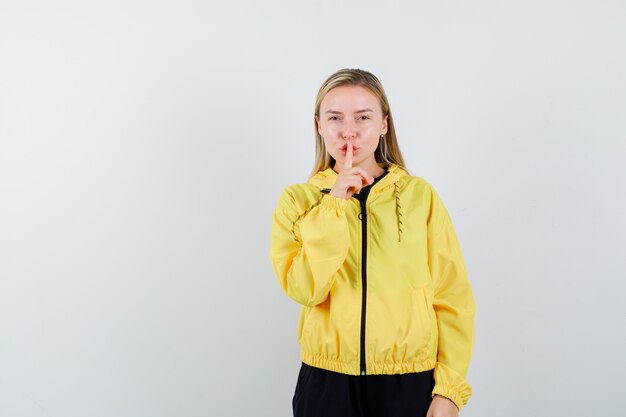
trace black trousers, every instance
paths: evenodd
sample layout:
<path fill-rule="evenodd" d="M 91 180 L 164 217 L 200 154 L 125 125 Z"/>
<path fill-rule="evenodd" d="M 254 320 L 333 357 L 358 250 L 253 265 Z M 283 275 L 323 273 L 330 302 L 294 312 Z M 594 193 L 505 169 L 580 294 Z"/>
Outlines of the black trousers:
<path fill-rule="evenodd" d="M 431 394 L 434 387 L 434 370 L 415 373 L 388 375 L 348 375 L 315 367 L 302 363 L 298 377 L 294 396 L 292 402 L 294 417 L 425 417 L 432 398 Z"/>

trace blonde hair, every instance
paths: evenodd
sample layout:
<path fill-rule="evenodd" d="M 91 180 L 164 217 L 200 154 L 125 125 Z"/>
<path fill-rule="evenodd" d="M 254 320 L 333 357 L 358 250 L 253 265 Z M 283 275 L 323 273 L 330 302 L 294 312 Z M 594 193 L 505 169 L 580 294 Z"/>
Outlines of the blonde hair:
<path fill-rule="evenodd" d="M 387 133 L 380 139 L 379 144 L 375 152 L 375 159 L 377 163 L 383 163 L 387 166 L 393 162 L 403 169 L 408 172 L 398 145 L 395 129 L 389 103 L 381 83 L 377 77 L 371 73 L 367 71 L 359 69 L 350 69 L 346 68 L 338 71 L 333 74 L 323 83 L 318 92 L 315 103 L 314 121 L 316 145 L 316 154 L 314 166 L 309 178 L 316 174 L 319 171 L 324 170 L 334 165 L 335 160 L 327 151 L 324 141 L 318 131 L 316 117 L 319 117 L 319 112 L 321 103 L 326 94 L 334 88 L 345 85 L 358 86 L 364 87 L 376 96 L 380 103 L 383 115 L 383 119 L 387 115 Z"/>

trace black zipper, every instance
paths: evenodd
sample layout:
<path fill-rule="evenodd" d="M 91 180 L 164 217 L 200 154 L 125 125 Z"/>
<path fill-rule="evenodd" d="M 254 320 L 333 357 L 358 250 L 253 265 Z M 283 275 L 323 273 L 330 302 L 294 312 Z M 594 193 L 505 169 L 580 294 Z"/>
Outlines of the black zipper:
<path fill-rule="evenodd" d="M 365 353 L 366 325 L 366 313 L 367 291 L 367 217 L 366 202 L 373 185 L 381 179 L 388 172 L 386 172 L 380 176 L 369 186 L 362 188 L 358 196 L 354 193 L 352 197 L 359 200 L 361 211 L 359 216 L 362 226 L 362 275 L 362 309 L 361 316 L 360 351 L 360 375 L 366 375 L 366 357 Z"/>
<path fill-rule="evenodd" d="M 366 263 L 367 245 L 367 214 L 365 202 L 369 193 L 368 191 L 364 198 L 366 199 L 360 201 L 361 205 L 362 238 L 362 302 L 361 325 L 361 355 L 360 353 L 361 359 L 360 363 L 361 369 L 360 375 L 366 375 L 365 346 L 365 327 L 367 291 Z"/>
<path fill-rule="evenodd" d="M 372 186 L 385 176 L 389 171 L 385 171 L 383 174 L 376 178 L 374 182 L 368 186 L 361 189 L 359 196 L 363 198 L 361 200 L 355 193 L 351 197 L 357 199 L 360 203 L 361 210 L 360 215 L 360 219 L 362 223 L 362 303 L 361 322 L 360 345 L 360 375 L 366 375 L 365 336 L 366 312 L 367 288 L 367 276 L 366 272 L 367 254 L 367 220 L 366 201 Z M 322 193 L 328 193 L 332 190 L 329 188 L 321 189 Z"/>
<path fill-rule="evenodd" d="M 367 275 L 366 271 L 367 259 L 367 220 L 366 201 L 373 186 L 389 172 L 385 171 L 384 173 L 375 179 L 373 183 L 368 186 L 361 189 L 358 196 L 354 193 L 352 197 L 360 201 L 361 212 L 360 213 L 360 219 L 362 223 L 362 305 L 361 322 L 360 355 L 361 359 L 360 364 L 360 375 L 366 375 L 365 335 L 367 290 Z"/>

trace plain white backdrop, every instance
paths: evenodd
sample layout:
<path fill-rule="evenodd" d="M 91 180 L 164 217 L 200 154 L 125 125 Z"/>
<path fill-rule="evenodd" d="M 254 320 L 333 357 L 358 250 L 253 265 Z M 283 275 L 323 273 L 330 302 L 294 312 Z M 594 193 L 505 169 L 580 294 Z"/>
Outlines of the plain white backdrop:
<path fill-rule="evenodd" d="M 626 370 L 626 218 L 626 54 L 626 4 L 622 1 L 554 1 L 356 2 L 352 1 L 266 2 L 146 1 L 54 2 L 0 2 L 0 417 L 289 416 L 300 362 L 296 336 L 299 306 L 281 291 L 268 259 L 271 215 L 284 186 L 305 181 L 314 161 L 313 107 L 316 91 L 329 74 L 343 67 L 367 69 L 379 77 L 389 97 L 402 151 L 411 174 L 424 177 L 438 190 L 453 218 L 477 301 L 476 344 L 468 378 L 474 393 L 461 416 L 604 416 L 622 413 Z"/>

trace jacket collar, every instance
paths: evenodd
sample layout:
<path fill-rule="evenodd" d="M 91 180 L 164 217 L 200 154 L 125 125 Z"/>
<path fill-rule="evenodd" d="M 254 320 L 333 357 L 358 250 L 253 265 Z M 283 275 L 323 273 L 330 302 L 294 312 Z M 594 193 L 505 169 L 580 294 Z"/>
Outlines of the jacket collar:
<path fill-rule="evenodd" d="M 388 172 L 375 184 L 374 184 L 371 189 L 367 200 L 372 200 L 386 192 L 394 192 L 395 207 L 394 214 L 396 219 L 396 223 L 398 236 L 398 242 L 401 242 L 401 238 L 403 230 L 402 212 L 400 187 L 398 183 L 401 178 L 408 176 L 407 172 L 396 164 L 392 163 L 388 165 L 381 163 L 376 163 L 381 167 L 386 168 Z M 330 167 L 317 173 L 309 179 L 308 183 L 318 187 L 322 193 L 329 193 L 337 178 L 338 174 Z"/>
<path fill-rule="evenodd" d="M 388 190 L 392 189 L 396 182 L 409 174 L 395 163 L 387 164 L 381 162 L 376 163 L 381 167 L 387 169 L 388 173 L 375 184 L 371 188 L 370 196 L 376 195 Z M 328 168 L 317 173 L 309 179 L 308 183 L 317 186 L 323 192 L 326 190 L 330 190 L 336 181 L 338 175 L 330 166 Z"/>

